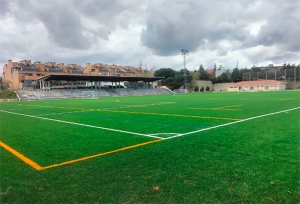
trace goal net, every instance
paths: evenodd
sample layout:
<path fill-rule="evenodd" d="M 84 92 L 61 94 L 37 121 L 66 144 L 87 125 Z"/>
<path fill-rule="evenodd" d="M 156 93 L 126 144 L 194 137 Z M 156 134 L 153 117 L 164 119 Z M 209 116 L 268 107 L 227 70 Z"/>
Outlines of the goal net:
<path fill-rule="evenodd" d="M 83 91 L 82 94 L 83 99 L 93 98 L 94 100 L 95 96 L 95 95 L 93 91 Z"/>

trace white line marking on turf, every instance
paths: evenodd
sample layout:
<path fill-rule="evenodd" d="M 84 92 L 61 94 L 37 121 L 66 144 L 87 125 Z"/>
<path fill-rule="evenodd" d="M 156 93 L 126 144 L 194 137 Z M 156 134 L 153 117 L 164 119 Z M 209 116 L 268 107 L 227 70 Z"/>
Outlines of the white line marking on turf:
<path fill-rule="evenodd" d="M 181 133 L 155 133 L 151 134 L 148 134 L 153 136 L 162 135 L 176 135 Z"/>
<path fill-rule="evenodd" d="M 57 122 L 69 124 L 75 125 L 88 127 L 100 129 L 112 131 L 116 132 L 120 132 L 130 134 L 142 136 L 155 138 L 159 139 L 163 139 L 163 138 L 155 136 L 144 134 L 132 132 L 120 130 L 108 128 L 97 126 L 84 124 L 73 122 L 66 121 L 53 119 L 40 117 L 36 116 L 29 115 L 18 113 L 11 112 L 2 110 L 0 110 L 2 112 L 3 112 L 11 114 L 24 116 L 34 118 L 45 120 L 47 120 Z"/>
<path fill-rule="evenodd" d="M 233 125 L 234 124 L 243 122 L 255 119 L 264 117 L 281 113 L 286 113 L 293 110 L 299 109 L 300 107 L 295 107 L 297 108 L 294 108 L 286 110 L 276 112 L 262 115 L 249 118 L 237 121 L 224 124 L 211 127 L 198 130 L 186 133 L 184 133 L 169 137 L 164 139 L 165 140 L 171 139 L 183 136 L 192 134 L 209 130 L 225 126 Z"/>

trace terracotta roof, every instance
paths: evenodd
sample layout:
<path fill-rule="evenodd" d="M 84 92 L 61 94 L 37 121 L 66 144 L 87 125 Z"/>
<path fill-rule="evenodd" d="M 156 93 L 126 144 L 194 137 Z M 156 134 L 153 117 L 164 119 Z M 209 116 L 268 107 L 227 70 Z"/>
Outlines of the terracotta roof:
<path fill-rule="evenodd" d="M 209 73 L 209 74 L 214 72 L 214 69 L 210 69 L 205 71 L 208 73 Z"/>
<path fill-rule="evenodd" d="M 228 86 L 240 86 L 255 85 L 264 85 L 269 84 L 267 85 L 282 84 L 286 84 L 285 82 L 272 80 L 260 80 L 256 81 L 246 81 L 234 83 L 227 85 Z"/>

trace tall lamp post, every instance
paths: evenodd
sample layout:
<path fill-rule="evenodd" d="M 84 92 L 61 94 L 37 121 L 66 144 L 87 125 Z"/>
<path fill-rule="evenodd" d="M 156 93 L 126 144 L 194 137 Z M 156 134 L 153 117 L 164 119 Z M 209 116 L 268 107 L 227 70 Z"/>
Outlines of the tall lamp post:
<path fill-rule="evenodd" d="M 185 49 L 181 49 L 181 55 L 183 55 L 184 59 L 184 93 L 187 93 L 186 84 L 186 69 L 185 56 L 189 54 L 189 51 Z"/>

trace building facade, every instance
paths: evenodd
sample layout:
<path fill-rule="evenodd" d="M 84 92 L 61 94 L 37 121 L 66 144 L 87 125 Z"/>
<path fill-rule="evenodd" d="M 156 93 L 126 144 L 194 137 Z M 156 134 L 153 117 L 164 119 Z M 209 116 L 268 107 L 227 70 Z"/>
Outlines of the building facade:
<path fill-rule="evenodd" d="M 4 65 L 3 70 L 2 78 L 3 84 L 7 84 L 9 88 L 14 90 L 19 89 L 35 89 L 40 87 L 39 83 L 37 83 L 37 79 L 43 76 L 50 74 L 82 74 L 91 75 L 114 76 L 136 76 L 142 74 L 150 76 L 153 76 L 153 70 L 148 71 L 141 68 L 136 68 L 128 66 L 108 65 L 99 63 L 91 65 L 90 63 L 86 63 L 86 68 L 76 64 L 69 64 L 65 65 L 62 63 L 57 64 L 53 62 L 42 63 L 38 61 L 33 63 L 29 60 L 23 60 L 19 62 L 12 62 L 12 60 L 8 60 L 8 63 Z M 59 86 L 64 84 L 56 84 Z"/>
<path fill-rule="evenodd" d="M 273 91 L 286 90 L 286 83 L 284 82 L 272 80 L 259 80 L 255 81 L 245 81 L 229 84 L 227 86 L 227 91 L 229 92 L 248 91 Z"/>

